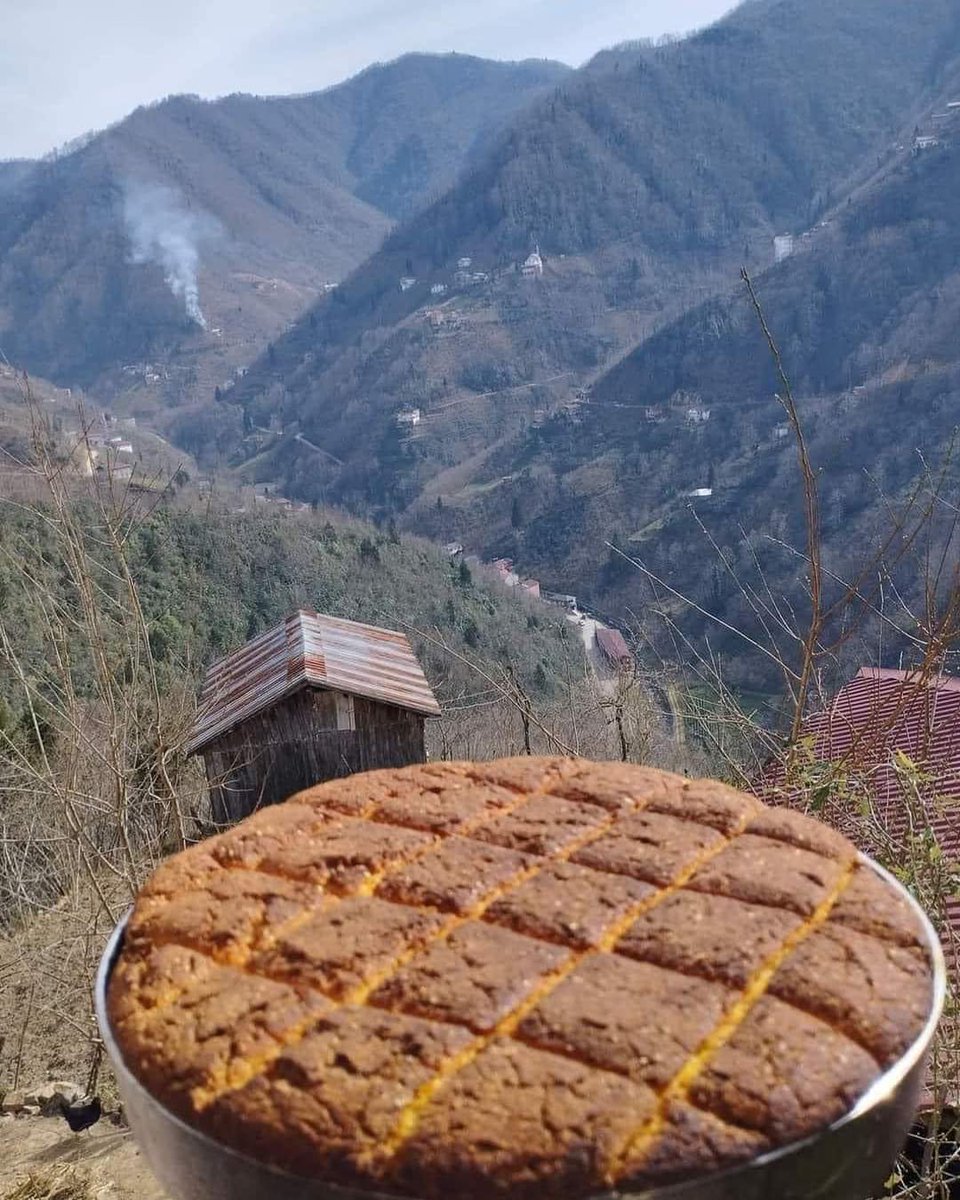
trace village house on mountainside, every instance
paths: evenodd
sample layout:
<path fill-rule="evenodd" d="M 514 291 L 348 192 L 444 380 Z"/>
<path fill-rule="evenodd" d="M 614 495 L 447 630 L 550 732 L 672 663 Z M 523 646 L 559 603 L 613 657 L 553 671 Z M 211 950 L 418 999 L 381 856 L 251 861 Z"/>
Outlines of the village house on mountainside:
<path fill-rule="evenodd" d="M 543 276 L 544 266 L 543 262 L 538 245 L 521 266 L 521 273 L 524 277 L 533 278 Z"/>
<path fill-rule="evenodd" d="M 203 755 L 215 821 L 236 822 L 261 806 L 281 802 L 298 791 L 322 781 L 372 769 L 403 766 L 425 761 L 424 719 L 440 716 L 441 709 L 404 634 L 302 609 L 213 665 L 206 675 L 187 753 Z"/>
<path fill-rule="evenodd" d="M 634 657 L 619 630 L 600 626 L 596 631 L 596 642 L 607 663 L 617 671 L 629 672 L 634 669 Z"/>

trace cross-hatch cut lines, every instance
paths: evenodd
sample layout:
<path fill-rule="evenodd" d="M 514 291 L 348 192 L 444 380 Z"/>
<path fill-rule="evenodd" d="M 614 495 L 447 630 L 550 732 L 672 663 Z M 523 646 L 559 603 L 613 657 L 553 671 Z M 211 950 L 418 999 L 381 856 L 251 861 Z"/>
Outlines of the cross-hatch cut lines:
<path fill-rule="evenodd" d="M 434 1076 L 419 1087 L 410 1101 L 401 1112 L 390 1135 L 375 1157 L 394 1158 L 414 1134 L 424 1113 L 447 1083 L 468 1066 L 491 1044 L 499 1038 L 512 1037 L 524 1019 L 586 960 L 597 955 L 610 952 L 635 921 L 682 888 L 696 872 L 728 846 L 733 839 L 744 832 L 752 814 L 744 814 L 733 833 L 706 850 L 680 872 L 666 887 L 637 903 L 608 927 L 594 948 L 572 952 L 566 961 L 542 979 L 534 989 L 497 1023 L 493 1030 L 480 1036 L 440 1066 Z M 615 813 L 598 831 L 594 830 L 547 862 L 562 861 L 605 833 L 621 814 Z M 484 907 L 494 902 L 495 896 Z"/>
<path fill-rule="evenodd" d="M 341 1001 L 329 1000 L 336 1007 L 363 1005 L 373 991 L 384 984 L 416 957 L 449 937 L 456 929 L 470 920 L 479 919 L 490 905 L 512 888 L 518 886 L 549 865 L 570 856 L 595 837 L 602 836 L 616 820 L 620 813 L 612 812 L 602 823 L 568 845 L 560 854 L 543 858 L 519 872 L 505 885 L 492 890 L 465 914 L 450 917 L 437 929 L 432 937 L 403 951 L 380 972 L 359 984 Z M 259 1056 L 251 1069 L 238 1072 L 230 1082 L 203 1092 L 202 1108 L 206 1108 L 267 1072 L 281 1055 L 304 1038 L 314 1023 L 312 1019 L 287 1031 L 274 1047 Z M 462 836 L 461 828 L 474 832 L 490 821 L 514 813 L 532 801 L 550 794 L 549 788 L 557 780 L 558 772 L 550 769 L 538 789 L 528 793 L 518 792 L 514 803 L 489 810 L 455 831 Z M 416 851 L 393 861 L 390 867 L 369 873 L 352 895 L 371 895 L 392 870 L 405 868 L 439 848 L 447 838 L 438 835 Z M 376 810 L 379 801 L 374 800 L 358 814 L 359 820 L 368 819 Z M 303 915 L 299 914 L 279 928 L 281 934 L 303 922 Z M 245 960 L 228 964 L 240 970 L 248 970 Z M 333 903 L 349 897 L 330 897 Z M 186 947 L 204 953 L 197 946 Z M 310 910 L 309 917 L 318 910 Z"/>
<path fill-rule="evenodd" d="M 323 910 L 347 898 L 371 897 L 392 871 L 405 869 L 441 848 L 449 836 L 469 837 L 495 819 L 511 815 L 535 798 L 549 794 L 548 783 L 554 782 L 552 775 L 539 790 L 531 793 L 517 792 L 512 803 L 482 811 L 474 818 L 455 828 L 452 834 L 433 834 L 414 825 L 377 818 L 377 810 L 382 800 L 376 798 L 354 814 L 339 814 L 337 818 L 318 825 L 316 831 L 326 834 L 338 832 L 348 827 L 351 822 L 363 821 L 374 825 L 423 833 L 429 839 L 419 848 L 392 860 L 390 867 L 369 872 L 356 888 L 339 893 L 320 883 L 315 884 L 320 903 L 315 907 L 306 907 L 285 922 L 273 925 L 269 931 L 272 943 L 291 934 Z M 221 870 L 244 871 L 289 883 L 309 885 L 309 881 L 259 863 L 252 867 L 240 862 L 218 862 Z M 243 971 L 252 954 L 256 937 L 266 923 L 266 915 L 261 918 L 260 926 L 251 932 L 246 949 L 236 948 L 229 957 L 214 957 L 216 961 Z M 186 948 L 210 957 L 209 951 L 198 943 L 181 943 Z M 164 939 L 153 938 L 152 945 L 164 945 Z M 176 939 L 169 939 L 165 944 L 176 944 Z"/>
<path fill-rule="evenodd" d="M 852 860 L 831 890 L 808 919 L 789 934 L 747 982 L 742 994 L 660 1094 L 656 1111 L 640 1128 L 630 1135 L 623 1145 L 607 1164 L 606 1179 L 611 1185 L 621 1178 L 628 1167 L 637 1166 L 666 1127 L 668 1110 L 673 1103 L 686 1099 L 696 1080 L 712 1059 L 734 1035 L 766 992 L 776 972 L 799 946 L 827 921 L 835 905 L 852 880 L 857 865 L 856 860 Z"/>

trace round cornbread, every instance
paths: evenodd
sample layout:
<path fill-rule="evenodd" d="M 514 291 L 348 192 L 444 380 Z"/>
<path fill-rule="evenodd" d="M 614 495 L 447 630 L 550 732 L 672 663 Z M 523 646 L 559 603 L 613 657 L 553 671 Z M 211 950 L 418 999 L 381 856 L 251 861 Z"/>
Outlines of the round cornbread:
<path fill-rule="evenodd" d="M 108 990 L 109 1017 L 126 1065 L 155 1098 L 191 1125 L 250 1157 L 306 1177 L 425 1200 L 588 1197 L 615 1187 L 641 1189 L 711 1173 L 815 1134 L 849 1111 L 873 1081 L 919 1037 L 931 1010 L 932 972 L 923 931 L 910 906 L 826 826 L 709 781 L 691 781 L 647 768 L 576 760 L 523 758 L 483 764 L 441 763 L 367 774 L 318 786 L 170 859 L 153 876 L 139 895 Z"/>

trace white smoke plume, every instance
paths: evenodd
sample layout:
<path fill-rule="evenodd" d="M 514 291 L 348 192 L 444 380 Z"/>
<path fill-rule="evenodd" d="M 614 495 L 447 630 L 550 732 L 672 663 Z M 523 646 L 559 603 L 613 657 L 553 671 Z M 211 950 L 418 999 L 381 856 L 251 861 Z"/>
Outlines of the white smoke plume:
<path fill-rule="evenodd" d="M 198 281 L 199 250 L 201 242 L 217 233 L 220 226 L 210 215 L 192 212 L 187 208 L 184 199 L 175 189 L 160 184 L 128 181 L 124 187 L 124 219 L 131 246 L 131 261 L 136 264 L 154 262 L 163 269 L 166 282 L 175 296 L 183 300 L 187 316 L 203 329 L 208 326 L 200 305 Z"/>

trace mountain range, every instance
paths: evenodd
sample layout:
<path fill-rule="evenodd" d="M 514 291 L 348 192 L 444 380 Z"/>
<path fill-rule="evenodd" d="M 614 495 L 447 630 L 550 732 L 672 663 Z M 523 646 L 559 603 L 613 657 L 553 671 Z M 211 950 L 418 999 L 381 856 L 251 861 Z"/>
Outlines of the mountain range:
<path fill-rule="evenodd" d="M 459 492 L 465 463 L 489 464 L 524 427 L 595 380 L 624 353 L 707 296 L 728 291 L 741 262 L 762 270 L 773 258 L 773 234 L 814 224 L 840 197 L 853 165 L 891 151 L 891 141 L 936 82 L 956 32 L 956 5 L 949 0 L 926 0 L 908 11 L 891 0 L 781 0 L 745 6 L 698 36 L 666 46 L 632 45 L 604 54 L 519 114 L 482 159 L 445 196 L 403 225 L 331 297 L 317 305 L 249 373 L 235 397 L 248 413 L 247 429 L 278 421 L 286 432 L 272 462 L 261 439 L 251 445 L 260 472 L 272 472 L 294 489 L 352 505 L 413 510 Z M 403 405 L 422 410 L 417 440 L 400 451 L 389 428 Z M 544 274 L 534 282 L 515 270 L 536 245 L 543 254 Z M 324 466 L 295 438 L 299 435 L 329 452 Z M 456 268 L 471 258 L 469 282 Z M 400 279 L 417 280 L 405 292 Z"/>
<path fill-rule="evenodd" d="M 396 221 L 446 189 L 513 111 L 569 73 L 562 65 L 543 62 L 499 63 L 457 55 L 411 55 L 388 65 L 372 67 L 340 86 L 309 95 L 265 98 L 237 94 L 211 103 L 189 95 L 167 98 L 41 162 L 0 164 L 0 345 L 11 360 L 60 384 L 82 385 L 106 400 L 127 393 L 127 403 L 160 410 L 206 396 L 259 353 L 329 285 L 338 282 L 375 250 Z"/>
<path fill-rule="evenodd" d="M 487 64 L 460 57 L 404 59 L 319 96 L 263 101 L 237 96 L 212 105 L 181 97 L 140 113 L 60 161 L 0 168 L 0 206 L 55 194 L 68 206 L 78 171 L 87 192 L 130 207 L 121 183 L 95 185 L 113 138 L 168 170 L 152 180 L 201 242 L 199 281 L 207 332 L 185 318 L 189 289 L 173 297 L 157 264 L 131 262 L 131 229 L 112 224 L 113 258 L 78 256 L 77 270 L 43 275 L 40 217 L 0 248 L 0 339 L 25 347 L 16 357 L 61 382 L 93 383 L 120 412 L 143 414 L 208 467 L 463 545 L 485 557 L 509 556 L 556 590 L 574 591 L 617 621 L 650 601 L 627 554 L 730 627 L 757 620 L 741 580 L 760 568 L 772 594 L 800 606 L 805 584 L 796 446 L 775 395 L 782 387 L 739 270 L 749 269 L 793 387 L 820 476 L 826 553 L 837 578 L 856 570 L 855 551 L 882 532 L 884 517 L 951 437 L 960 364 L 954 333 L 960 306 L 960 227 L 954 201 L 960 179 L 960 7 L 955 0 L 754 0 L 686 40 L 616 46 L 575 72 L 551 63 Z M 189 131 L 198 180 L 231 178 L 230 186 L 190 185 L 140 129 Z M 657 611 L 703 631 L 703 620 L 661 590 Z M 170 321 L 139 310 L 147 268 Z M 79 299 L 76 284 L 101 264 L 96 306 Z M 257 202 L 228 208 L 235 173 Z M 153 353 L 152 382 L 122 372 Z M 39 295 L 35 331 L 22 315 Z M 722 633 L 717 644 L 732 654 L 737 640 Z"/>

